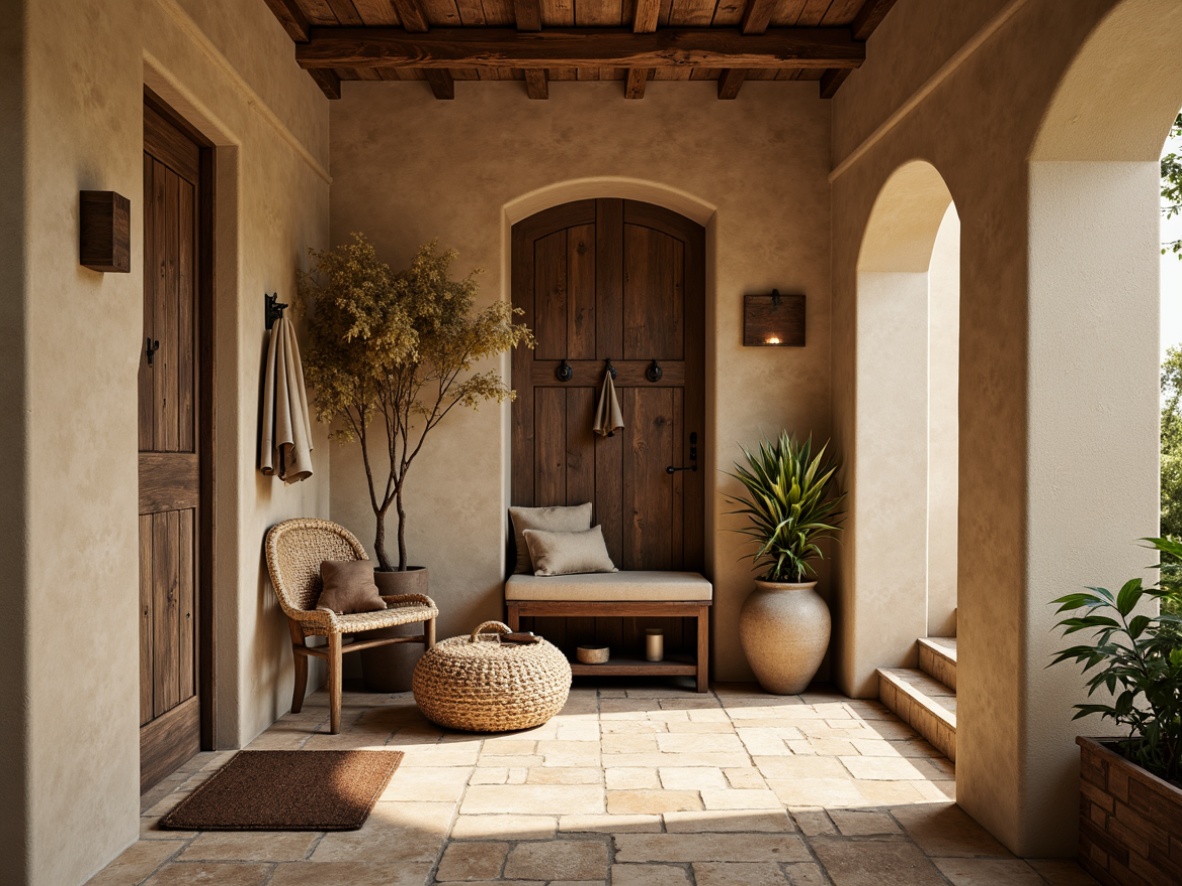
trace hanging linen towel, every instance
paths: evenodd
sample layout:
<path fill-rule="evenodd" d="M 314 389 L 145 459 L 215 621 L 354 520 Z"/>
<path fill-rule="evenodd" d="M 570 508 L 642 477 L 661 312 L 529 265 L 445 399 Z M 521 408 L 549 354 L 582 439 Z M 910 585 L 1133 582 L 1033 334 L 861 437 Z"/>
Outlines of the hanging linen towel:
<path fill-rule="evenodd" d="M 279 317 L 271 329 L 265 372 L 260 449 L 260 469 L 265 476 L 276 474 L 287 483 L 306 479 L 313 474 L 311 460 L 312 442 L 306 390 L 294 327 L 286 317 Z"/>
<path fill-rule="evenodd" d="M 614 435 L 615 431 L 624 429 L 621 409 L 616 394 L 614 384 L 610 370 L 605 370 L 604 381 L 596 409 L 593 427 L 593 433 L 603 437 L 610 437 Z"/>

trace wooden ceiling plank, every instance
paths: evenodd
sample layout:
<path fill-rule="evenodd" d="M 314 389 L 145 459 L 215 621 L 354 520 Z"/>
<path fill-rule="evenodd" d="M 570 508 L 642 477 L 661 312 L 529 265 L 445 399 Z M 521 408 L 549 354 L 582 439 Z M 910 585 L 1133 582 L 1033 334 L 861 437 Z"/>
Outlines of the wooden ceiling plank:
<path fill-rule="evenodd" d="M 390 0 L 353 0 L 353 4 L 366 26 L 394 26 L 402 24 Z"/>
<path fill-rule="evenodd" d="M 309 42 L 296 46 L 297 63 L 306 68 L 369 67 L 418 67 L 438 70 L 456 66 L 487 68 L 550 68 L 575 67 L 685 68 L 721 69 L 736 68 L 858 68 L 865 59 L 865 46 L 843 29 L 771 29 L 761 35 L 744 35 L 732 29 L 664 29 L 652 34 L 635 34 L 625 29 L 553 29 L 534 33 L 503 29 L 445 29 L 413 34 L 395 28 L 312 28 Z"/>
<path fill-rule="evenodd" d="M 542 26 L 547 28 L 554 27 L 565 28 L 574 26 L 575 20 L 575 5 L 574 0 L 545 0 L 541 17 Z"/>
<path fill-rule="evenodd" d="M 341 78 L 334 69 L 322 69 L 308 70 L 312 78 L 330 100 L 337 100 L 341 98 Z"/>
<path fill-rule="evenodd" d="M 539 69 L 527 69 L 524 73 L 528 97 L 532 100 L 544 100 L 548 99 L 548 83 L 546 71 Z"/>
<path fill-rule="evenodd" d="M 625 24 L 623 5 L 623 0 L 598 0 L 598 2 L 589 3 L 583 2 L 575 5 L 575 26 L 580 27 L 619 27 Z"/>
<path fill-rule="evenodd" d="M 633 32 L 638 33 L 651 33 L 657 30 L 661 5 L 661 0 L 636 0 L 636 8 L 633 21 Z"/>
<path fill-rule="evenodd" d="M 849 26 L 866 1 L 867 0 L 832 0 L 830 7 L 823 18 L 821 24 L 823 26 Z"/>
<path fill-rule="evenodd" d="M 392 4 L 398 15 L 406 31 L 412 33 L 426 33 L 429 29 L 428 20 L 418 0 L 391 0 Z"/>
<path fill-rule="evenodd" d="M 643 69 L 631 68 L 627 70 L 625 93 L 625 98 L 636 100 L 643 99 L 647 82 L 651 72 L 649 69 Z"/>
<path fill-rule="evenodd" d="M 820 94 L 821 98 L 828 99 L 832 98 L 851 72 L 849 69 L 831 69 L 825 71 L 822 76 L 820 82 Z"/>
<path fill-rule="evenodd" d="M 542 26 L 541 0 L 514 0 L 514 11 L 517 30 L 539 32 Z"/>
<path fill-rule="evenodd" d="M 456 0 L 418 0 L 418 4 L 426 20 L 428 27 L 459 27 L 462 22 Z"/>
<path fill-rule="evenodd" d="M 713 19 L 715 4 L 715 0 L 673 0 L 669 20 L 670 26 L 689 27 L 709 27 Z"/>
<path fill-rule="evenodd" d="M 457 0 L 456 4 L 462 26 L 476 26 L 483 27 L 487 25 L 484 8 L 481 0 Z"/>
<path fill-rule="evenodd" d="M 871 35 L 895 4 L 896 0 L 867 0 L 853 21 L 852 26 L 853 35 L 855 39 L 865 41 Z"/>
<path fill-rule="evenodd" d="M 725 69 L 719 72 L 717 97 L 721 100 L 732 100 L 736 98 L 746 77 L 746 72 L 741 69 Z"/>
<path fill-rule="evenodd" d="M 712 27 L 739 27 L 746 9 L 746 0 L 717 0 L 712 21 Z"/>
<path fill-rule="evenodd" d="M 832 7 L 832 0 L 806 0 L 796 23 L 799 26 L 819 26 Z"/>
<path fill-rule="evenodd" d="M 438 69 L 428 69 L 424 73 L 436 100 L 453 100 L 455 96 L 454 80 L 449 71 Z"/>
<path fill-rule="evenodd" d="M 365 24 L 351 0 L 328 0 L 330 6 L 339 23 L 343 26 L 357 26 Z"/>
<path fill-rule="evenodd" d="M 514 7 L 513 0 L 481 0 L 485 16 L 486 25 L 494 27 L 511 27 L 515 25 Z"/>
<path fill-rule="evenodd" d="M 771 21 L 772 15 L 776 7 L 777 0 L 749 0 L 740 27 L 743 34 L 748 35 L 762 34 L 766 32 Z"/>
<path fill-rule="evenodd" d="M 267 5 L 288 34 L 297 43 L 305 42 L 309 39 L 310 31 L 310 24 L 295 0 L 266 0 Z"/>
<path fill-rule="evenodd" d="M 305 16 L 312 26 L 335 26 L 340 24 L 328 0 L 297 0 L 298 4 L 303 11 Z"/>

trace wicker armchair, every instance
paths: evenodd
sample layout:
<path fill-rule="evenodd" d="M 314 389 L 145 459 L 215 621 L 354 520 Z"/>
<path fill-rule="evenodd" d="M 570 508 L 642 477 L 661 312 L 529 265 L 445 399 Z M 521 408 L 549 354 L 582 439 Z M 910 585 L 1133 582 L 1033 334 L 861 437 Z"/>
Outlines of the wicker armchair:
<path fill-rule="evenodd" d="M 313 519 L 294 519 L 279 523 L 268 531 L 265 542 L 266 559 L 272 585 L 288 621 L 292 639 L 295 668 L 292 712 L 300 712 L 307 684 L 308 656 L 327 659 L 331 734 L 339 734 L 342 684 L 342 654 L 394 643 L 422 643 L 428 649 L 434 645 L 437 607 L 429 597 L 416 594 L 382 597 L 388 608 L 380 611 L 341 615 L 315 606 L 322 589 L 320 566 L 324 560 L 367 560 L 368 556 L 360 542 L 344 527 L 328 521 Z M 423 634 L 358 641 L 343 647 L 342 636 L 416 622 L 423 622 Z M 327 637 L 328 646 L 310 647 L 305 643 L 308 636 Z"/>

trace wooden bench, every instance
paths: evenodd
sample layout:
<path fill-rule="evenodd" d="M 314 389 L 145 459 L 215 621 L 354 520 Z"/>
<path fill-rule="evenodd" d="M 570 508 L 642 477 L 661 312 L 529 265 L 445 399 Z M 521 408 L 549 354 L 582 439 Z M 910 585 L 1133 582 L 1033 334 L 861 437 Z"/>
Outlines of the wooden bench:
<path fill-rule="evenodd" d="M 658 662 L 614 657 L 607 664 L 591 665 L 571 662 L 574 675 L 665 676 L 690 676 L 695 678 L 697 692 L 708 691 L 709 613 L 712 602 L 712 584 L 699 573 L 623 571 L 619 572 L 556 576 L 512 575 L 505 584 L 505 593 L 508 625 L 519 631 L 521 617 L 639 617 L 646 618 L 684 617 L 696 619 L 696 656 L 689 662 L 670 660 Z"/>

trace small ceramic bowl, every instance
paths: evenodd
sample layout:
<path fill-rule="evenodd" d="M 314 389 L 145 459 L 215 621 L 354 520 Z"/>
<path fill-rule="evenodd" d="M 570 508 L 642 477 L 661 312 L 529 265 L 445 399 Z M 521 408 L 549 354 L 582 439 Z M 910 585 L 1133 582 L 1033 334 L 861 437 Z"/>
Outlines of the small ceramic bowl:
<path fill-rule="evenodd" d="M 580 663 L 589 664 L 601 664 L 606 663 L 609 659 L 610 651 L 610 647 L 606 646 L 579 646 L 577 649 L 577 658 Z"/>

